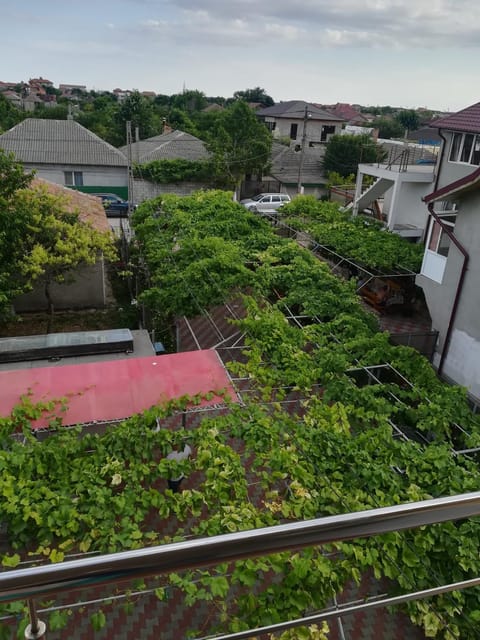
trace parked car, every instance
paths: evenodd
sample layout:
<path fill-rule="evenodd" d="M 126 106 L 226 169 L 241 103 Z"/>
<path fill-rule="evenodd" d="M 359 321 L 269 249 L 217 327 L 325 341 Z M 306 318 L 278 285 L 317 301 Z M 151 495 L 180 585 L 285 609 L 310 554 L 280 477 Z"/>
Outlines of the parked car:
<path fill-rule="evenodd" d="M 284 204 L 288 203 L 292 200 L 289 195 L 284 193 L 261 193 L 251 198 L 244 199 L 239 202 L 252 212 L 269 213 L 274 212 Z"/>
<path fill-rule="evenodd" d="M 117 195 L 112 193 L 93 193 L 94 196 L 101 198 L 103 206 L 105 207 L 107 217 L 127 217 L 128 215 L 129 203 Z"/>

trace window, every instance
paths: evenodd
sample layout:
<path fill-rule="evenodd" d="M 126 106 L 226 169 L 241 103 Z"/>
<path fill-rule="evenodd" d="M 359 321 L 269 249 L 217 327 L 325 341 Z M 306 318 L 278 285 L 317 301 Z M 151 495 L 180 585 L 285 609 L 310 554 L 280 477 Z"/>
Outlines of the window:
<path fill-rule="evenodd" d="M 65 181 L 65 185 L 70 186 L 83 186 L 83 173 L 78 171 L 65 171 L 64 174 Z"/>
<path fill-rule="evenodd" d="M 432 218 L 427 245 L 427 249 L 445 257 L 448 256 L 449 249 L 451 242 L 450 238 L 439 223 Z M 448 227 L 452 231 L 453 231 L 456 219 L 456 215 L 441 216 L 441 218 L 443 225 Z"/>
<path fill-rule="evenodd" d="M 291 124 L 290 131 L 290 138 L 291 140 L 295 140 L 297 138 L 298 124 Z"/>
<path fill-rule="evenodd" d="M 456 133 L 454 133 L 452 139 L 449 157 L 449 161 L 454 162 L 458 162 L 480 166 L 480 135 Z"/>

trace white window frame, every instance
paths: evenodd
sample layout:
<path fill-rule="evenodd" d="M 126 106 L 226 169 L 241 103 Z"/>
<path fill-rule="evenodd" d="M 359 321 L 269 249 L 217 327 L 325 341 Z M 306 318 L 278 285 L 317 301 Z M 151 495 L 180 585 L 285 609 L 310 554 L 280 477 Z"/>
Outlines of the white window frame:
<path fill-rule="evenodd" d="M 442 283 L 448 257 L 451 240 L 442 227 L 433 217 L 430 217 L 428 231 L 426 237 L 425 251 L 421 269 L 421 274 L 440 284 Z M 440 208 L 442 208 L 442 212 L 438 214 L 441 219 L 443 224 L 453 231 L 456 220 L 456 210 L 446 210 L 440 202 Z"/>
<path fill-rule="evenodd" d="M 449 162 L 452 162 L 476 166 L 480 166 L 480 134 L 454 132 L 452 135 L 449 154 Z M 472 146 L 469 148 L 469 143 Z"/>
<path fill-rule="evenodd" d="M 65 186 L 84 186 L 83 179 L 83 172 L 79 171 L 64 171 Z"/>

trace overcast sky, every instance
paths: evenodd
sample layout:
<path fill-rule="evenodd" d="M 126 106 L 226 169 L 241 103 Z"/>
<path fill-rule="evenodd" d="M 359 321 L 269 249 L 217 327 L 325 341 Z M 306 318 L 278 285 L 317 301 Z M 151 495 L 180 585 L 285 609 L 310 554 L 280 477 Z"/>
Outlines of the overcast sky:
<path fill-rule="evenodd" d="M 231 96 L 234 91 L 261 86 L 276 100 L 300 99 L 326 104 L 341 102 L 408 107 L 424 106 L 432 109 L 456 111 L 479 101 L 480 0 L 69 0 L 1 0 L 0 81 L 17 81 L 42 76 L 54 82 L 84 84 L 90 89 L 136 89 L 168 94 L 179 93 L 184 88 L 201 90 L 208 96 Z"/>

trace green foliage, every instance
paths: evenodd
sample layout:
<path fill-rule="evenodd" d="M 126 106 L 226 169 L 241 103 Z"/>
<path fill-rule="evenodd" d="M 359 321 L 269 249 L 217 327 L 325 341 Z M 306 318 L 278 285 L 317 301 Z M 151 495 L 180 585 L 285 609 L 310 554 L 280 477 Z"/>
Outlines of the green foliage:
<path fill-rule="evenodd" d="M 13 551 L 3 558 L 6 565 L 26 556 L 29 549 L 37 562 L 61 561 L 64 554 L 89 551 L 110 552 L 386 506 L 477 490 L 480 478 L 477 461 L 451 451 L 480 444 L 479 419 L 468 411 L 464 390 L 443 384 L 425 359 L 410 348 L 390 346 L 387 334 L 378 333 L 373 316 L 361 308 L 352 284 L 333 277 L 328 268 L 290 240 L 277 237 L 269 225 L 234 202 L 223 192 L 200 192 L 188 198 L 167 196 L 142 204 L 134 214 L 136 238 L 152 286 L 144 290 L 155 312 L 185 314 L 227 299 L 243 290 L 244 314 L 234 325 L 245 336 L 242 357 L 229 368 L 250 383 L 244 401 L 200 418 L 196 429 L 171 428 L 171 422 L 157 430 L 157 423 L 201 402 L 202 397 L 182 398 L 154 407 L 97 436 L 58 428 L 42 443 L 29 434 L 29 423 L 45 412 L 56 415 L 57 403 L 34 405 L 27 395 L 10 417 L 0 419 L 0 520 L 6 524 Z M 159 578 L 155 593 L 163 601 L 171 591 L 181 591 L 186 605 L 208 600 L 219 610 L 223 629 L 233 632 L 295 618 L 331 605 L 332 597 L 366 573 L 391 582 L 403 593 L 477 576 L 480 570 L 477 542 L 480 532 L 478 519 L 471 519 L 246 560 L 205 570 L 195 569 Z M 476 640 L 479 588 L 405 605 L 410 616 L 431 638 Z M 389 361 L 412 385 L 396 375 L 383 384 L 365 384 L 351 372 L 363 365 L 380 365 Z M 165 456 L 188 441 L 194 453 L 180 468 L 187 478 L 179 494 L 168 491 L 166 480 L 177 467 Z M 317 210 L 311 198 L 297 198 L 297 210 L 317 220 L 335 220 L 340 214 L 333 204 Z M 429 440 L 397 438 L 392 423 L 417 434 L 429 432 Z M 326 627 L 299 630 L 294 637 L 324 640 Z M 285 314 L 287 307 L 302 316 L 302 324 L 289 323 Z M 106 623 L 102 610 L 91 618 L 97 631 Z M 297 410 L 283 402 L 291 392 L 299 395 Z M 10 437 L 23 432 L 24 439 Z"/>
<path fill-rule="evenodd" d="M 256 87 L 252 89 L 248 89 L 234 92 L 233 97 L 236 100 L 243 100 L 249 103 L 260 103 L 265 107 L 269 107 L 274 105 L 274 101 L 272 97 L 268 95 L 264 89 L 259 87 Z"/>
<path fill-rule="evenodd" d="M 374 120 L 371 124 L 371 126 L 377 128 L 379 131 L 378 137 L 383 139 L 400 138 L 404 136 L 405 129 L 396 119 L 390 118 L 379 118 Z"/>
<path fill-rule="evenodd" d="M 156 160 L 134 167 L 134 175 L 148 180 L 155 183 L 175 183 L 187 181 L 208 183 L 212 183 L 212 165 L 207 161 L 195 161 L 180 159 L 176 159 L 166 160 Z"/>
<path fill-rule="evenodd" d="M 231 187 L 236 187 L 247 173 L 263 173 L 269 165 L 272 140 L 271 135 L 264 125 L 259 121 L 250 107 L 243 100 L 237 100 L 229 107 L 220 113 L 216 122 L 216 127 L 208 143 L 208 147 L 212 154 L 216 173 L 226 177 Z"/>
<path fill-rule="evenodd" d="M 282 208 L 282 212 L 295 227 L 308 232 L 316 242 L 332 249 L 339 254 L 357 262 L 364 267 L 390 271 L 402 267 L 418 273 L 423 255 L 423 246 L 410 243 L 400 236 L 385 229 L 374 220 L 360 216 L 352 217 L 348 214 L 343 213 L 337 203 L 319 201 L 311 196 L 301 196 L 296 198 Z"/>
<path fill-rule="evenodd" d="M 359 163 L 368 163 L 380 161 L 383 153 L 374 140 L 367 135 L 334 135 L 330 139 L 326 146 L 323 164 L 326 172 L 336 172 L 342 176 L 346 176 L 357 173 Z"/>
<path fill-rule="evenodd" d="M 73 270 L 81 265 L 95 264 L 101 252 L 108 259 L 114 259 L 116 255 L 111 234 L 96 231 L 89 223 L 80 221 L 77 211 L 72 211 L 67 198 L 63 198 L 49 193 L 46 186 L 38 185 L 33 188 L 19 190 L 15 195 L 15 212 L 21 212 L 24 224 L 23 231 L 24 235 L 18 241 L 15 247 L 9 246 L 1 248 L 9 252 L 16 268 L 15 279 L 17 286 L 27 290 L 31 289 L 35 283 L 43 283 L 49 310 L 53 310 L 50 297 L 50 286 L 52 282 L 62 283 L 74 279 Z M 9 223 L 13 214 L 7 211 L 0 214 L 8 217 L 4 224 Z"/>
<path fill-rule="evenodd" d="M 418 128 L 420 121 L 418 113 L 415 110 L 412 109 L 408 110 L 403 110 L 398 113 L 395 117 L 399 124 L 405 129 L 409 131 L 412 131 Z"/>

